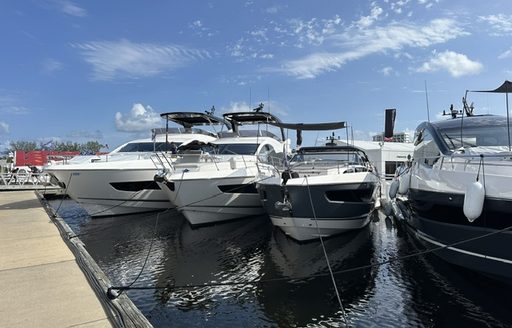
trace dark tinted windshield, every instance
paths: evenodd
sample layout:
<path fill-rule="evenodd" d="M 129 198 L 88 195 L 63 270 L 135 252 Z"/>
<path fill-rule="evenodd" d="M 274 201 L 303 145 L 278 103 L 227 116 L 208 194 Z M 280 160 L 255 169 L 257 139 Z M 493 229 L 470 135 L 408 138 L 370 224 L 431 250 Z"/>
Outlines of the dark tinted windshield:
<path fill-rule="evenodd" d="M 223 154 L 230 155 L 234 154 L 243 155 L 253 155 L 255 154 L 258 147 L 258 144 L 251 144 L 245 143 L 243 144 L 217 144 L 218 146 L 218 154 Z"/>
<path fill-rule="evenodd" d="M 130 143 L 121 148 L 118 152 L 143 152 L 164 151 L 171 151 L 173 148 L 171 142 L 167 143 L 167 147 L 165 142 L 142 142 L 138 143 Z M 174 150 L 182 143 L 174 142 Z"/>
<path fill-rule="evenodd" d="M 464 128 L 461 133 L 461 128 L 444 129 L 439 131 L 442 137 L 450 150 L 455 150 L 463 146 L 466 147 L 489 146 L 508 146 L 508 138 L 506 125 L 496 125 L 491 127 L 487 126 Z M 460 140 L 462 135 L 462 141 Z"/>

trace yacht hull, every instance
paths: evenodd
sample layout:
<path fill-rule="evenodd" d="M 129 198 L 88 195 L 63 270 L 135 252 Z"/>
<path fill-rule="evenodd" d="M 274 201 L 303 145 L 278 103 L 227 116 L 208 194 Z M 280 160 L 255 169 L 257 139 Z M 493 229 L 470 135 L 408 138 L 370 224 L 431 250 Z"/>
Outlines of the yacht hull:
<path fill-rule="evenodd" d="M 249 216 L 260 215 L 264 213 L 260 203 L 258 194 L 254 184 L 254 176 L 237 176 L 231 177 L 210 178 L 173 180 L 165 183 L 168 199 L 172 199 L 177 208 L 192 225 L 201 225 L 236 219 Z"/>
<path fill-rule="evenodd" d="M 368 214 L 361 217 L 349 218 L 319 219 L 295 217 L 270 216 L 273 225 L 277 226 L 287 235 L 298 241 L 306 241 L 319 238 L 320 237 L 327 237 L 338 234 L 363 228 L 368 224 L 370 220 Z"/>
<path fill-rule="evenodd" d="M 426 246 L 432 248 L 442 248 L 434 253 L 447 262 L 503 280 L 508 281 L 512 278 L 512 233 L 508 227 L 512 227 L 512 201 L 508 199 L 501 199 L 489 197 L 485 198 L 482 214 L 473 222 L 469 222 L 463 214 L 463 209 L 464 194 L 459 193 L 431 191 L 411 189 L 409 193 L 409 210 L 404 211 L 407 225 L 417 239 Z"/>
<path fill-rule="evenodd" d="M 167 209 L 173 207 L 166 195 L 153 180 L 155 169 L 152 164 L 148 163 L 148 167 L 109 169 L 93 169 L 75 168 L 70 165 L 64 165 L 53 168 L 49 167 L 46 171 L 57 178 L 65 189 L 67 194 L 81 205 L 91 217 L 113 216 L 140 213 Z"/>
<path fill-rule="evenodd" d="M 299 241 L 304 241 L 316 239 L 320 236 L 325 237 L 362 228 L 368 224 L 370 219 L 370 214 L 375 204 L 373 196 L 376 190 L 376 183 L 368 182 L 354 182 L 342 184 L 338 182 L 333 184 L 289 185 L 283 186 L 279 184 L 263 183 L 258 185 L 261 200 L 264 208 L 269 215 L 274 225 L 282 229 L 287 235 Z M 283 200 L 286 193 L 286 201 Z"/>

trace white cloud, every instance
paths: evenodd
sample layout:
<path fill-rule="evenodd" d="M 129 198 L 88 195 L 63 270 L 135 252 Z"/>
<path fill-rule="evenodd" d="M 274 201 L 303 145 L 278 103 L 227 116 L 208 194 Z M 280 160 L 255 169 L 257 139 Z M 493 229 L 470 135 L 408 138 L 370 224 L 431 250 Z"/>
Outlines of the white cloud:
<path fill-rule="evenodd" d="M 242 37 L 233 45 L 228 46 L 227 49 L 231 56 L 236 58 L 239 62 L 249 59 L 272 59 L 275 55 L 264 50 L 254 48 L 248 41 L 248 39 Z M 264 38 L 264 34 L 261 29 L 260 31 L 255 31 L 248 33 L 254 37 L 258 36 Z"/>
<path fill-rule="evenodd" d="M 68 0 L 56 0 L 55 3 L 63 13 L 73 16 L 79 17 L 83 17 L 87 16 L 87 11 L 73 2 Z"/>
<path fill-rule="evenodd" d="M 498 56 L 498 59 L 504 59 L 512 57 L 512 47 L 510 48 Z"/>
<path fill-rule="evenodd" d="M 338 27 L 343 23 L 339 15 L 335 15 L 333 19 L 323 19 L 313 18 L 308 21 L 304 21 L 299 19 L 293 19 L 288 21 L 290 27 L 283 30 L 287 34 L 297 39 L 294 43 L 295 46 L 301 48 L 307 45 L 319 45 L 323 44 L 326 38 L 334 34 L 338 31 Z"/>
<path fill-rule="evenodd" d="M 277 5 L 273 5 L 273 6 L 266 8 L 265 11 L 270 14 L 276 14 L 280 12 L 281 11 L 287 7 L 285 6 Z"/>
<path fill-rule="evenodd" d="M 231 102 L 229 106 L 230 107 L 222 107 L 221 110 L 223 113 L 234 112 L 243 112 L 250 111 L 252 110 L 246 102 L 242 101 L 240 102 Z"/>
<path fill-rule="evenodd" d="M 432 7 L 434 4 L 435 3 L 439 3 L 439 0 L 418 0 L 418 2 L 420 5 L 424 5 L 427 9 Z"/>
<path fill-rule="evenodd" d="M 385 67 L 379 70 L 379 72 L 385 76 L 389 76 L 392 72 L 394 72 L 393 68 L 389 66 Z"/>
<path fill-rule="evenodd" d="M 395 13 L 399 14 L 403 13 L 404 9 L 410 1 L 411 0 L 397 0 L 399 1 L 392 2 L 390 3 L 391 11 L 392 9 Z"/>
<path fill-rule="evenodd" d="M 262 59 L 270 59 L 274 57 L 274 53 L 270 53 L 269 48 L 272 51 L 285 47 L 301 48 L 303 49 L 312 46 L 320 46 L 332 35 L 339 32 L 343 25 L 342 20 L 338 14 L 333 17 L 328 19 L 311 18 L 310 20 L 304 20 L 295 18 L 286 20 L 284 24 L 271 20 L 264 26 L 248 31 L 234 43 L 230 44 L 226 47 L 228 53 L 238 61 L 242 61 L 255 58 Z"/>
<path fill-rule="evenodd" d="M 93 78 L 97 80 L 112 80 L 118 78 L 137 78 L 153 76 L 185 66 L 191 62 L 209 57 L 208 52 L 194 49 L 190 49 L 179 45 L 169 44 L 133 43 L 127 40 L 119 41 L 104 41 L 72 44 L 73 47 L 80 50 L 86 62 L 93 66 Z"/>
<path fill-rule="evenodd" d="M 160 114 L 154 112 L 150 106 L 145 106 L 139 103 L 135 103 L 132 107 L 130 112 L 123 116 L 123 114 L 119 112 L 115 113 L 115 123 L 117 130 L 125 132 L 129 132 L 148 131 L 151 129 L 161 125 L 162 120 L 159 115 Z"/>
<path fill-rule="evenodd" d="M 1 114 L 24 115 L 30 113 L 29 109 L 21 104 L 23 101 L 23 96 L 15 93 L 10 93 L 4 92 L 0 89 L 0 112 Z"/>
<path fill-rule="evenodd" d="M 373 136 L 378 134 L 380 133 L 375 132 L 371 132 L 355 129 L 353 131 L 354 140 L 360 140 L 367 141 L 371 141 Z"/>
<path fill-rule="evenodd" d="M 56 60 L 51 58 L 48 58 L 44 60 L 42 64 L 42 72 L 46 74 L 51 74 L 62 69 L 63 68 L 63 64 L 60 62 Z"/>
<path fill-rule="evenodd" d="M 445 70 L 449 72 L 453 77 L 458 77 L 466 75 L 472 75 L 477 74 L 483 69 L 483 65 L 479 62 L 470 60 L 466 55 L 457 53 L 452 51 L 445 51 L 440 53 L 435 53 L 433 57 L 429 61 L 424 63 L 417 71 L 420 72 L 432 72 L 441 70 Z"/>
<path fill-rule="evenodd" d="M 509 35 L 512 31 L 512 15 L 496 14 L 498 15 L 479 16 L 479 20 L 489 23 L 496 33 L 496 35 Z"/>
<path fill-rule="evenodd" d="M 10 127 L 7 123 L 0 121 L 0 134 L 9 134 L 10 130 Z"/>
<path fill-rule="evenodd" d="M 378 6 L 375 2 L 374 3 L 373 1 L 371 10 L 370 15 L 366 16 L 362 16 L 355 24 L 360 28 L 366 28 L 372 25 L 379 17 L 383 12 L 383 9 Z"/>
<path fill-rule="evenodd" d="M 283 72 L 301 79 L 314 78 L 323 73 L 336 70 L 342 67 L 346 62 L 356 60 L 369 55 L 389 51 L 403 51 L 404 47 L 425 48 L 437 44 L 443 43 L 461 36 L 468 35 L 453 19 L 436 19 L 424 26 L 400 23 L 392 23 L 386 26 L 360 30 L 348 29 L 343 33 L 331 36 L 335 41 L 334 46 L 341 48 L 340 52 L 325 52 L 315 53 L 302 58 L 285 62 L 280 69 L 268 70 Z"/>
<path fill-rule="evenodd" d="M 218 31 L 214 31 L 210 28 L 203 25 L 205 24 L 200 20 L 196 20 L 189 24 L 189 28 L 197 35 L 201 37 L 210 37 L 216 34 L 218 34 Z"/>
<path fill-rule="evenodd" d="M 92 131 L 82 130 L 74 130 L 67 134 L 67 137 L 75 139 L 82 139 L 97 140 L 101 140 L 103 137 L 103 133 L 99 130 Z"/>
<path fill-rule="evenodd" d="M 249 104 L 244 101 L 237 101 L 231 102 L 228 107 L 222 107 L 221 110 L 222 113 L 234 112 L 251 111 L 255 108 L 261 103 L 265 104 L 264 105 L 263 111 L 272 113 L 279 117 L 283 117 L 288 115 L 288 110 L 281 104 L 275 101 L 271 100 L 267 100 L 263 101 L 256 101 L 250 104 Z"/>

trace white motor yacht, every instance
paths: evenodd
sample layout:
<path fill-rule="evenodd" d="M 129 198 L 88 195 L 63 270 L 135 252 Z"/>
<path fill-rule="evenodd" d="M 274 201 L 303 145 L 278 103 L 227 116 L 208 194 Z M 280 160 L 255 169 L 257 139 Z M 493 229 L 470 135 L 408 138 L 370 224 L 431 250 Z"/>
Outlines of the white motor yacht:
<path fill-rule="evenodd" d="M 278 122 L 277 118 L 269 113 L 255 111 L 251 112 L 225 113 L 224 118 L 230 122 L 233 128 L 232 132 L 219 134 L 219 139 L 212 141 L 207 145 L 208 151 L 202 150 L 194 150 L 186 151 L 176 160 L 171 170 L 164 171 L 155 177 L 167 194 L 169 199 L 192 225 L 199 225 L 256 215 L 264 213 L 255 187 L 258 177 L 257 161 L 281 161 L 284 139 L 284 135 L 282 129 L 280 137 L 269 131 L 267 124 Z M 239 129 L 243 125 L 259 125 L 257 130 Z"/>
<path fill-rule="evenodd" d="M 194 127 L 221 125 L 226 124 L 224 120 L 205 113 L 187 112 L 172 112 L 161 114 L 162 118 L 166 119 L 166 128 L 153 129 L 154 138 L 133 140 L 122 145 L 106 155 L 96 156 L 77 157 L 62 165 L 46 165 L 43 170 L 56 178 L 69 196 L 80 204 L 91 217 L 122 215 L 146 212 L 165 209 L 173 207 L 166 195 L 153 180 L 156 168 L 153 156 L 157 151 L 173 152 L 177 146 L 192 139 L 207 142 L 217 139 L 216 133 Z M 169 122 L 175 122 L 179 127 L 169 127 Z"/>
<path fill-rule="evenodd" d="M 370 214 L 374 208 L 380 184 L 380 180 L 375 168 L 366 155 L 363 150 L 350 146 L 337 146 L 333 138 L 323 146 L 301 147 L 287 165 L 285 170 L 277 169 L 268 165 L 260 165 L 261 173 L 257 186 L 261 199 L 264 208 L 269 215 L 273 224 L 278 227 L 295 240 L 302 241 L 312 240 L 366 227 L 370 220 Z M 312 124 L 282 124 L 283 127 L 299 130 L 315 130 L 336 129 L 345 127 L 344 121 L 336 123 Z"/>
<path fill-rule="evenodd" d="M 510 141 L 510 123 L 508 117 L 489 115 L 473 115 L 472 110 L 464 100 L 464 111 L 450 110 L 451 119 L 435 122 L 425 122 L 419 125 L 416 131 L 414 156 L 411 169 L 400 177 L 400 184 L 406 184 L 402 189 L 407 192 L 408 202 L 399 202 L 406 225 L 417 239 L 428 247 L 441 248 L 434 253 L 449 262 L 464 267 L 510 282 L 512 275 L 512 254 L 509 249 L 512 245 L 512 155 Z M 512 93 L 512 84 L 508 81 L 508 91 Z"/>

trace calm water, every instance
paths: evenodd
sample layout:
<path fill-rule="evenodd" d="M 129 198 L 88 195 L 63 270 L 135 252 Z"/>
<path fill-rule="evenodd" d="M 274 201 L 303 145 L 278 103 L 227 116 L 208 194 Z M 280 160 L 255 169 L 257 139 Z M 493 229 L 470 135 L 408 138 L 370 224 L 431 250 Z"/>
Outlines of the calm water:
<path fill-rule="evenodd" d="M 155 327 L 344 327 L 343 316 L 334 290 L 320 243 L 299 244 L 288 238 L 279 229 L 274 228 L 267 217 L 255 217 L 196 229 L 192 229 L 183 217 L 175 211 L 164 213 L 99 219 L 91 220 L 77 204 L 70 200 L 53 200 L 52 205 L 56 208 L 60 206 L 60 214 L 80 237 L 93 257 L 115 285 L 128 285 L 138 275 L 152 244 L 152 249 L 145 268 L 134 286 L 148 286 L 169 287 L 152 290 L 130 290 L 128 295 Z M 512 288 L 447 264 L 432 255 L 427 255 L 390 263 L 368 269 L 336 274 L 335 278 L 350 327 L 512 327 Z M 377 217 L 364 230 L 328 239 L 324 244 L 333 270 L 337 271 L 382 262 L 394 257 L 406 255 L 418 250 L 413 240 L 390 220 Z M 208 286 L 175 289 L 171 286 L 200 285 L 211 283 L 242 282 L 256 279 L 261 283 L 254 285 Z"/>

